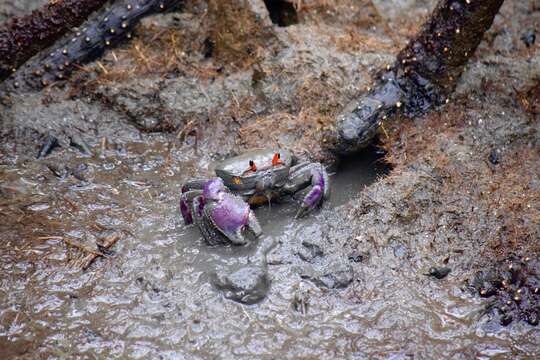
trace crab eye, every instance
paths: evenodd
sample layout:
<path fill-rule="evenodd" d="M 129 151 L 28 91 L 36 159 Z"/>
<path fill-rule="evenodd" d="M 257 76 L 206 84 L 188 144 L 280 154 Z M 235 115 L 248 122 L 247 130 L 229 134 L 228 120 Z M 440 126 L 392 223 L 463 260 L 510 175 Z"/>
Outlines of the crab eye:
<path fill-rule="evenodd" d="M 249 170 L 254 171 L 254 172 L 257 171 L 257 168 L 253 160 L 250 160 L 249 162 L 249 166 L 250 166 Z"/>

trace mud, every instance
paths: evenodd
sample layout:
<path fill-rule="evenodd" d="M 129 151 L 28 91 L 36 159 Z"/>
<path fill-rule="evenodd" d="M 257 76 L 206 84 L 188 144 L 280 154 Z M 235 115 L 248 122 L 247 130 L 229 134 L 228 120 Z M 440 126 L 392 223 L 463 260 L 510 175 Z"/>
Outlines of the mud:
<path fill-rule="evenodd" d="M 528 48 L 520 38 L 539 21 L 539 9 L 531 2 L 506 2 L 459 83 L 453 101 L 437 112 L 415 119 L 389 123 L 379 137 L 391 169 L 371 151 L 339 163 L 324 148 L 322 140 L 342 107 L 370 83 L 370 74 L 390 62 L 420 25 L 434 3 L 394 1 L 390 10 L 385 2 L 296 2 L 298 23 L 282 27 L 272 23 L 263 2 L 250 1 L 239 27 L 260 29 L 253 38 L 237 33 L 228 34 L 222 45 L 210 40 L 232 19 L 216 17 L 205 4 L 187 4 L 184 12 L 145 19 L 132 41 L 75 74 L 71 80 L 37 93 L 18 93 L 0 111 L 1 120 L 0 305 L 0 346 L 8 358 L 104 357 L 119 358 L 405 358 L 536 358 L 540 348 L 539 328 L 517 319 L 505 326 L 485 312 L 486 301 L 468 287 L 480 269 L 495 267 L 509 258 L 539 257 L 540 161 L 538 108 L 540 64 L 538 41 Z M 292 221 L 298 206 L 294 203 L 256 209 L 265 237 L 251 247 L 208 247 L 194 227 L 185 227 L 177 209 L 181 184 L 190 177 L 207 174 L 212 162 L 261 145 L 287 147 L 302 157 L 327 163 L 335 172 L 330 203 L 307 219 Z M 230 301 L 212 280 L 258 264 L 265 259 L 269 284 L 244 281 L 263 278 L 237 276 Z M 80 260 L 88 254 L 64 240 L 94 249 L 112 234 L 121 234 L 117 243 L 83 272 Z M 245 289 L 260 291 L 266 296 L 254 305 L 242 305 L 233 299 Z M 35 159 L 50 135 L 61 145 L 40 159 Z M 433 267 L 452 269 L 443 279 L 425 275 Z M 85 142 L 91 153 L 70 144 Z"/>

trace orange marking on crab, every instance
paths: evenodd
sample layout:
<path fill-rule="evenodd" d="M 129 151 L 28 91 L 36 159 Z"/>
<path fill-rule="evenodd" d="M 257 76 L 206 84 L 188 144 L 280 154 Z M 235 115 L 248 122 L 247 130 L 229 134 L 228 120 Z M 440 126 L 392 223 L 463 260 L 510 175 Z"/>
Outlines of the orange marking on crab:
<path fill-rule="evenodd" d="M 263 195 L 252 195 L 248 200 L 249 205 L 255 206 L 268 204 L 268 200 L 269 201 L 267 197 Z"/>
<path fill-rule="evenodd" d="M 284 165 L 280 158 L 280 153 L 275 153 L 272 160 L 272 166 Z"/>

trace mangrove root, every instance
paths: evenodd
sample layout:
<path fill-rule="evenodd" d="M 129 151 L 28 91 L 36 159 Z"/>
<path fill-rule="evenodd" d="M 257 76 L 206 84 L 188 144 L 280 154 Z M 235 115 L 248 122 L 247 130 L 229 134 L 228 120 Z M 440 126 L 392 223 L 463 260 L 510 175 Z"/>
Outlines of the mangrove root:
<path fill-rule="evenodd" d="M 62 0 L 49 2 L 41 8 L 33 11 L 30 15 L 11 19 L 0 26 L 0 81 L 6 78 L 17 68 L 40 51 L 51 45 L 71 28 L 78 26 L 92 13 L 105 4 L 108 0 Z"/>
<path fill-rule="evenodd" d="M 484 34 L 490 27 L 504 0 L 440 0 L 431 16 L 419 32 L 398 55 L 394 64 L 384 69 L 377 75 L 375 85 L 358 99 L 350 103 L 338 117 L 336 123 L 336 131 L 326 141 L 332 151 L 342 154 L 355 152 L 366 146 L 372 141 L 383 121 L 399 114 L 409 117 L 420 115 L 448 101 L 448 97 L 453 91 L 466 63 L 478 46 Z"/>
<path fill-rule="evenodd" d="M 23 86 L 38 89 L 64 79 L 75 69 L 88 62 L 102 55 L 106 48 L 114 47 L 123 40 L 132 38 L 132 29 L 143 18 L 152 14 L 165 12 L 176 8 L 183 0 L 117 0 L 111 8 L 102 15 L 88 21 L 70 37 L 56 46 L 45 54 L 36 62 L 23 67 L 5 82 L 7 90 Z"/>

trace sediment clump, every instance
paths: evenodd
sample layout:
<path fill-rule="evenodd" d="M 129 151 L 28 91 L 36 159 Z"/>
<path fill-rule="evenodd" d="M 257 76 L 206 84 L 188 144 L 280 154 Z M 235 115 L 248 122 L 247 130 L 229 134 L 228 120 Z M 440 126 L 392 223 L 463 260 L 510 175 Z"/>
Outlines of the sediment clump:
<path fill-rule="evenodd" d="M 487 311 L 494 320 L 498 321 L 501 325 L 505 326 L 509 324 L 513 321 L 525 321 L 529 324 L 534 326 L 538 325 L 540 318 L 540 261 L 526 257 L 522 259 L 513 259 L 496 264 L 493 268 L 486 271 L 480 271 L 475 277 L 471 284 L 473 288 L 480 296 L 491 300 L 487 307 Z"/>

